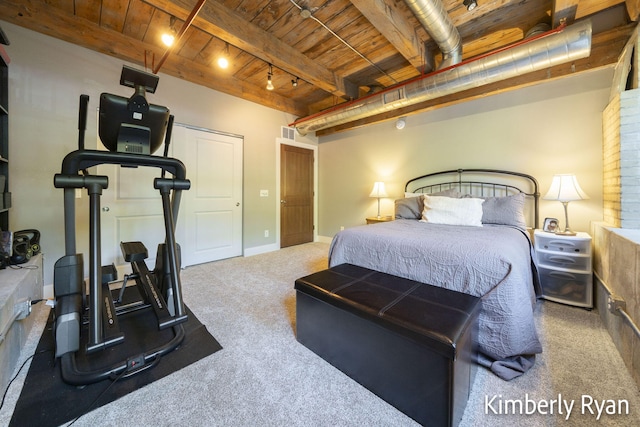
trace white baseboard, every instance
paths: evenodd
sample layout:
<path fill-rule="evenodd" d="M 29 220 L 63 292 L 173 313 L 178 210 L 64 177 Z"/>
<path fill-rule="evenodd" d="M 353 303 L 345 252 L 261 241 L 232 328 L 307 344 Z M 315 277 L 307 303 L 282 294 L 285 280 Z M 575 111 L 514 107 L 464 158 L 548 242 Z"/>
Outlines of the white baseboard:
<path fill-rule="evenodd" d="M 280 249 L 278 244 L 274 243 L 275 244 L 272 244 L 260 246 L 249 248 L 245 248 L 243 252 L 243 256 L 248 257 L 246 256 L 251 256 L 269 252 L 275 251 Z"/>
<path fill-rule="evenodd" d="M 331 242 L 333 239 L 333 237 L 325 236 L 318 236 L 317 239 L 318 242 L 325 243 L 331 243 Z"/>

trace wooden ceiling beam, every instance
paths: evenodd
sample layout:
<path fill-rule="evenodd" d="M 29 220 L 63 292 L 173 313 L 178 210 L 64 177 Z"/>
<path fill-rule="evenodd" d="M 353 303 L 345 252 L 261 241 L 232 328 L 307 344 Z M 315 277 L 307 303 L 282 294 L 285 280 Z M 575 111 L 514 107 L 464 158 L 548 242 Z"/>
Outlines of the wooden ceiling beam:
<path fill-rule="evenodd" d="M 241 16 L 217 2 L 213 1 L 205 3 L 193 25 L 234 46 L 274 66 L 300 78 L 336 96 L 348 99 L 357 97 L 359 89 L 356 85 L 330 71 L 275 37 L 266 31 L 248 22 Z M 143 0 L 147 3 L 180 19 L 185 19 L 189 12 L 193 7 L 195 0 Z"/>
<path fill-rule="evenodd" d="M 316 136 L 324 136 L 365 126 L 409 115 L 425 112 L 476 99 L 511 91 L 587 71 L 613 65 L 617 60 L 632 33 L 636 27 L 635 23 L 600 33 L 592 36 L 591 56 L 578 60 L 572 63 L 562 64 L 548 69 L 526 74 L 491 84 L 463 91 L 403 108 L 325 129 L 316 132 Z"/>
<path fill-rule="evenodd" d="M 49 6 L 46 0 L 1 0 L 0 5 L 0 15 L 2 19 L 22 27 L 126 61 L 143 66 L 146 52 L 160 52 L 158 47 L 141 41 L 135 41 L 119 32 L 102 27 L 82 18 L 75 17 L 60 9 Z M 309 114 L 307 108 L 290 99 L 272 92 L 266 93 L 265 87 L 257 87 L 230 76 L 222 76 L 210 67 L 172 55 L 167 60 L 163 68 L 164 73 L 234 96 L 298 116 Z"/>
<path fill-rule="evenodd" d="M 571 25 L 575 20 L 578 7 L 579 0 L 555 0 L 552 2 L 551 19 L 551 27 L 556 28 L 562 24 Z"/>
<path fill-rule="evenodd" d="M 640 12 L 640 0 L 626 0 L 626 5 L 627 11 L 632 21 L 637 22 Z"/>
<path fill-rule="evenodd" d="M 553 0 L 551 10 L 552 28 L 555 28 L 565 20 L 568 26 L 577 19 L 587 17 L 620 4 L 625 3 L 625 0 Z M 626 6 L 632 21 L 637 21 L 638 7 L 640 0 L 626 0 Z M 636 18 L 632 16 L 635 9 Z"/>
<path fill-rule="evenodd" d="M 425 48 L 416 31 L 403 17 L 395 2 L 391 0 L 349 0 L 365 17 L 418 71 L 422 71 L 425 65 Z"/>

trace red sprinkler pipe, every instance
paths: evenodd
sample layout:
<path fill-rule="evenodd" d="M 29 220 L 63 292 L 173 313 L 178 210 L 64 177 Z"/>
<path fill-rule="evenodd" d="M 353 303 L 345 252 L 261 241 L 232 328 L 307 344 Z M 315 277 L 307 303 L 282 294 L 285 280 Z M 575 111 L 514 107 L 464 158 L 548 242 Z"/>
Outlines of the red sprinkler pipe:
<path fill-rule="evenodd" d="M 153 74 L 157 74 L 159 70 L 166 60 L 173 49 L 173 47 L 177 45 L 183 36 L 186 31 L 191 25 L 206 1 L 207 0 L 199 0 L 198 2 L 187 18 L 178 34 L 176 39 L 172 45 L 168 47 L 159 61 L 157 65 L 153 70 Z"/>

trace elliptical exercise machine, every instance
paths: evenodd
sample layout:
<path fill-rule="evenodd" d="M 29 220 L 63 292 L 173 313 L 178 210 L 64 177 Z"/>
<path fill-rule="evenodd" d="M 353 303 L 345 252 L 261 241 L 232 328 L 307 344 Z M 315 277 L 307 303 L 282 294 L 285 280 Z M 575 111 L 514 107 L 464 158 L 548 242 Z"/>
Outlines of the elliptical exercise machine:
<path fill-rule="evenodd" d="M 89 96 L 81 94 L 79 113 L 79 148 L 64 157 L 61 173 L 54 176 L 54 187 L 64 189 L 65 254 L 54 265 L 55 321 L 55 357 L 61 360 L 62 380 L 73 385 L 84 385 L 110 378 L 115 379 L 133 375 L 156 365 L 162 356 L 178 348 L 185 336 L 182 323 L 188 320 L 181 294 L 179 249 L 174 233 L 182 190 L 190 189 L 190 181 L 186 179 L 186 169 L 182 161 L 167 157 L 173 119 L 166 107 L 149 104 L 145 97 L 145 92 L 154 93 L 158 82 L 157 76 L 124 66 L 119 84 L 135 88 L 135 92 L 130 98 L 104 93 L 100 96 L 99 134 L 103 144 L 109 151 L 84 150 L 84 135 Z M 108 186 L 108 177 L 88 174 L 88 168 L 103 164 L 114 164 L 126 167 L 155 167 L 161 169 L 161 177 L 154 179 L 154 188 L 159 190 L 163 207 L 165 242 L 159 244 L 154 271 L 150 271 L 144 261 L 149 255 L 142 242 L 121 242 L 121 247 L 125 261 L 130 262 L 133 273 L 125 276 L 118 298 L 114 298 L 109 284 L 118 280 L 115 265 L 101 266 L 100 196 Z M 150 349 L 140 350 L 138 345 L 133 345 L 119 328 L 119 316 L 133 316 L 150 310 L 155 312 L 157 331 L 172 330 L 170 338 Z M 88 290 L 85 282 L 83 253 L 76 253 L 75 189 L 87 189 L 89 197 L 89 277 Z M 123 346 L 132 350 L 123 359 L 114 361 L 102 356 L 115 346 Z M 125 304 L 122 299 L 126 289 L 137 288 L 140 299 Z M 164 141 L 165 148 L 163 157 L 152 155 Z M 135 281 L 135 286 L 126 286 L 131 280 Z M 165 173 L 171 174 L 174 178 L 165 178 Z"/>

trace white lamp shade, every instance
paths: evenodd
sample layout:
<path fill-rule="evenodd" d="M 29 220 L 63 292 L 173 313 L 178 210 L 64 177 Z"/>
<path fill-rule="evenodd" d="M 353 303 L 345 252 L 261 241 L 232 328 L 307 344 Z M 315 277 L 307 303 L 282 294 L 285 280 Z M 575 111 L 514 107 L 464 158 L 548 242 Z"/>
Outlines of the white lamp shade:
<path fill-rule="evenodd" d="M 562 202 L 568 202 L 578 200 L 588 199 L 589 197 L 581 188 L 577 181 L 576 176 L 572 174 L 556 174 L 553 178 L 550 188 L 547 193 L 543 198 L 546 200 L 554 200 Z"/>
<path fill-rule="evenodd" d="M 388 197 L 387 192 L 386 194 L 385 186 L 384 182 L 375 182 L 372 190 L 370 194 L 370 197 L 380 198 L 384 198 Z"/>

